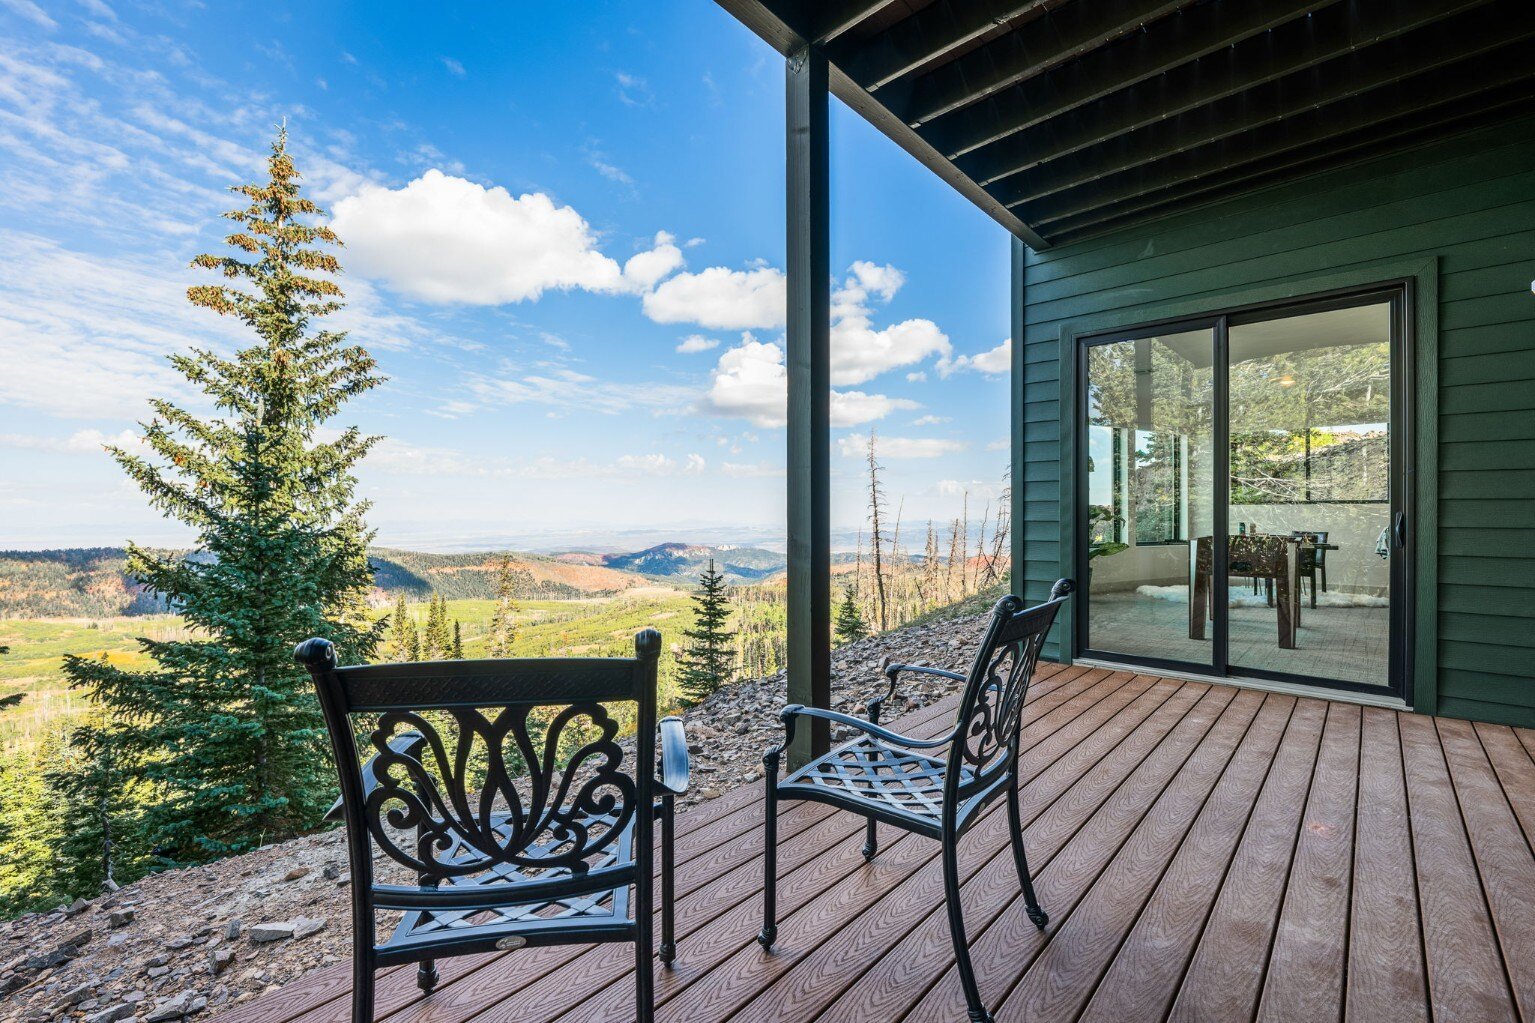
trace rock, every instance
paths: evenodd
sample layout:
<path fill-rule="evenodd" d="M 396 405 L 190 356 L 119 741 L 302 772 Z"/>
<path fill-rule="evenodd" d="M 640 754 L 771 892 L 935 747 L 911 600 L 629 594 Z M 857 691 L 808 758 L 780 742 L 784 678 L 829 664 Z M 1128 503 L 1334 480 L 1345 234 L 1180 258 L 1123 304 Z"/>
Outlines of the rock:
<path fill-rule="evenodd" d="M 327 925 L 327 921 L 323 918 L 313 919 L 299 916 L 293 923 L 293 936 L 295 940 L 302 939 L 323 931 Z"/>
<path fill-rule="evenodd" d="M 234 961 L 235 954 L 233 949 L 221 948 L 213 951 L 209 956 L 209 970 L 212 975 L 217 976 L 225 971 Z"/>
<path fill-rule="evenodd" d="M 94 985 L 88 982 L 79 985 L 67 991 L 55 1002 L 55 1006 L 60 1008 L 77 1005 L 85 1001 Z"/>
<path fill-rule="evenodd" d="M 115 929 L 125 927 L 136 919 L 137 910 L 133 908 L 122 908 L 111 911 L 108 917 L 108 927 Z"/>
<path fill-rule="evenodd" d="M 340 869 L 335 863 L 328 863 L 323 867 L 322 875 L 325 879 L 332 880 L 337 880 L 340 876 Z"/>
<path fill-rule="evenodd" d="M 238 938 L 241 932 L 242 926 L 242 921 L 238 918 L 234 918 L 226 922 L 223 929 L 223 935 L 226 940 L 234 940 Z"/>
<path fill-rule="evenodd" d="M 86 1016 L 83 1023 L 111 1023 L 132 1016 L 135 1010 L 131 1003 L 121 1002 Z"/>
<path fill-rule="evenodd" d="M 82 897 L 77 899 L 70 905 L 64 909 L 65 914 L 71 916 L 77 915 L 90 907 L 91 903 Z"/>
<path fill-rule="evenodd" d="M 283 882 L 292 882 L 300 879 L 306 876 L 310 873 L 310 869 L 306 866 L 296 866 L 288 871 L 283 878 Z"/>
<path fill-rule="evenodd" d="M 285 940 L 293 937 L 295 930 L 294 924 L 290 922 L 262 923 L 252 927 L 249 932 L 249 940 L 254 943 L 267 943 Z"/>
<path fill-rule="evenodd" d="M 199 1010 L 206 1005 L 206 999 L 189 990 L 184 990 L 171 998 L 159 1003 L 143 1017 L 145 1023 L 168 1023 L 173 1020 L 178 1020 Z"/>

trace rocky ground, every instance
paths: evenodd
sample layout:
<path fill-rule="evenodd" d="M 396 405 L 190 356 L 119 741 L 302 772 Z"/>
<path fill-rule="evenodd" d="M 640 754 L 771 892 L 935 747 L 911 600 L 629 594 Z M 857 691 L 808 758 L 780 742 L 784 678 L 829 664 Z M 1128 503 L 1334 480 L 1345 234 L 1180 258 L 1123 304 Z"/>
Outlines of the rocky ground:
<path fill-rule="evenodd" d="M 98 898 L 0 924 L 0 1021 L 167 1022 L 197 1015 L 210 1019 L 218 1008 L 249 999 L 349 955 L 349 892 L 343 834 L 334 830 L 293 840 L 209 865 L 155 875 Z M 761 753 L 782 735 L 776 717 L 786 698 L 783 673 L 730 686 L 686 714 L 694 773 L 688 805 L 706 802 L 739 785 L 761 779 Z M 873 637 L 839 648 L 833 655 L 834 705 L 853 711 L 883 687 L 880 667 L 885 658 L 964 670 L 984 624 L 981 616 L 964 614 L 943 621 Z M 884 718 L 888 721 L 951 693 L 956 685 L 938 677 L 908 675 Z"/>

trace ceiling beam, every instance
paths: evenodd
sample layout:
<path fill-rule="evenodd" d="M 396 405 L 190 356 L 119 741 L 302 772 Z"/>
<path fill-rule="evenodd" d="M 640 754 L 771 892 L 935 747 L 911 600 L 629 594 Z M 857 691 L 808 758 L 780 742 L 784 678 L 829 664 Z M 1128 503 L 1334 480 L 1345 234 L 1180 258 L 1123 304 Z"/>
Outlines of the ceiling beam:
<path fill-rule="evenodd" d="M 956 158 L 954 163 L 984 186 L 1123 134 L 1297 72 L 1489 3 L 1483 0 L 1398 0 L 1357 10 L 1348 4 L 1336 4 L 1177 66 L 1143 84 L 1116 92 Z M 1507 9 L 1506 1 L 1493 7 Z"/>
<path fill-rule="evenodd" d="M 849 41 L 845 46 L 831 48 L 828 57 L 851 78 L 873 91 L 910 72 L 961 47 L 997 27 L 1042 7 L 1046 0 L 937 0 L 889 27 L 872 38 Z"/>
<path fill-rule="evenodd" d="M 1338 0 L 1224 0 L 1183 10 L 1109 46 L 1085 54 L 1055 70 L 1013 85 L 983 102 L 936 119 L 923 126 L 923 136 L 947 156 L 956 157 L 1219 50 L 1281 24 L 1333 4 Z"/>
<path fill-rule="evenodd" d="M 892 83 L 885 104 L 916 128 L 944 114 L 976 102 L 1012 84 L 1043 73 L 1177 10 L 1186 0 L 1073 0 L 929 72 Z"/>
<path fill-rule="evenodd" d="M 1419 112 L 1336 141 L 1324 152 L 1308 149 L 1295 151 L 1282 158 L 1252 163 L 1127 202 L 1058 220 L 1049 235 L 1053 244 L 1069 244 L 1145 222 L 1171 216 L 1237 195 L 1277 186 L 1318 173 L 1396 153 L 1459 133 L 1535 112 L 1535 84 L 1521 84 Z"/>
<path fill-rule="evenodd" d="M 849 30 L 893 4 L 897 0 L 808 0 L 803 5 L 803 14 L 793 20 L 800 26 L 800 35 L 811 43 L 824 45 L 844 34 Z"/>
<path fill-rule="evenodd" d="M 1268 130 L 1250 132 L 1185 151 L 1158 162 L 1136 168 L 1047 199 L 1012 207 L 1030 226 L 1049 235 L 1050 224 L 1117 203 L 1146 196 L 1243 165 L 1279 158 L 1289 153 L 1343 139 L 1397 118 L 1407 118 L 1421 109 L 1473 98 L 1479 93 L 1533 81 L 1528 71 L 1535 59 L 1535 46 L 1521 41 L 1488 56 L 1445 67 L 1408 79 L 1382 94 L 1368 93 L 1299 114 Z"/>
<path fill-rule="evenodd" d="M 1003 179 L 990 187 L 991 193 L 1010 208 L 1136 168 L 1147 166 L 1189 150 L 1349 99 L 1367 106 L 1376 99 L 1389 103 L 1391 98 L 1362 95 L 1405 81 L 1418 81 L 1426 72 L 1451 65 L 1465 67 L 1470 59 L 1535 35 L 1535 2 L 1514 0 L 1507 6 L 1497 5 L 1445 25 L 1430 25 L 1404 36 L 1351 52 L 1326 63 L 1147 126 L 1074 155 Z"/>

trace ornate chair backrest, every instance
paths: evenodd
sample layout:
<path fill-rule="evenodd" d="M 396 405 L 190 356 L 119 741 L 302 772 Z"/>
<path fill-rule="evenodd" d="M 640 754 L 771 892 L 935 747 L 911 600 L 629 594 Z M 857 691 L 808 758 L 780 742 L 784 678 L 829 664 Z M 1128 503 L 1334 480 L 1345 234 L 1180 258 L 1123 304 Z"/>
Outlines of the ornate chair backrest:
<path fill-rule="evenodd" d="M 961 699 L 957 732 L 950 749 L 946 781 L 945 810 L 951 812 L 967 797 L 990 786 L 1001 774 L 1012 770 L 1016 760 L 1022 708 L 1042 647 L 1059 609 L 1074 588 L 1070 580 L 1060 579 L 1053 585 L 1048 602 L 1027 608 L 1021 598 L 1010 594 L 995 605 L 993 616 L 970 672 Z"/>
<path fill-rule="evenodd" d="M 636 822 L 636 840 L 649 849 L 650 815 L 638 811 L 651 805 L 655 756 L 656 686 L 660 633 L 648 628 L 636 636 L 634 658 L 455 660 L 338 668 L 333 646 L 325 640 L 308 640 L 295 651 L 314 679 L 335 753 L 354 876 L 361 896 L 373 888 L 372 848 L 380 849 L 430 888 L 453 878 L 493 871 L 518 877 L 522 872 L 564 868 L 575 879 L 612 860 L 615 844 L 630 821 Z M 604 704 L 636 703 L 637 754 L 629 764 L 617 740 L 620 725 Z M 361 762 L 374 757 L 370 778 Z"/>

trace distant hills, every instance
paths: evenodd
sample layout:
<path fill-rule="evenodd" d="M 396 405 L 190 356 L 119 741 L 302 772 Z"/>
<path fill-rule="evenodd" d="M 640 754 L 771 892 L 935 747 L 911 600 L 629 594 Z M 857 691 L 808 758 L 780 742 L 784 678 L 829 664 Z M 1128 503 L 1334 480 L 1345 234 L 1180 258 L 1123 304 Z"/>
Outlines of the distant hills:
<path fill-rule="evenodd" d="M 692 585 L 713 559 L 730 584 L 769 582 L 786 570 L 785 555 L 759 547 L 668 542 L 634 552 L 566 551 L 551 555 L 488 551 L 444 554 L 382 548 L 369 551 L 377 585 L 372 600 L 381 606 L 392 602 L 402 593 L 416 600 L 437 592 L 451 599 L 492 598 L 495 594 L 501 557 L 510 556 L 520 598 L 567 599 L 616 593 L 646 584 Z M 163 603 L 131 582 L 125 574 L 125 551 L 121 548 L 79 548 L 42 551 L 0 551 L 0 618 L 78 617 L 93 618 L 155 613 L 167 610 Z"/>
<path fill-rule="evenodd" d="M 713 546 L 679 543 L 663 543 L 638 552 L 616 553 L 568 552 L 554 556 L 559 560 L 571 563 L 604 565 L 609 568 L 667 580 L 676 580 L 683 576 L 694 581 L 706 570 L 711 559 L 730 584 L 760 582 L 784 571 L 787 559 L 784 554 L 756 547 Z"/>

